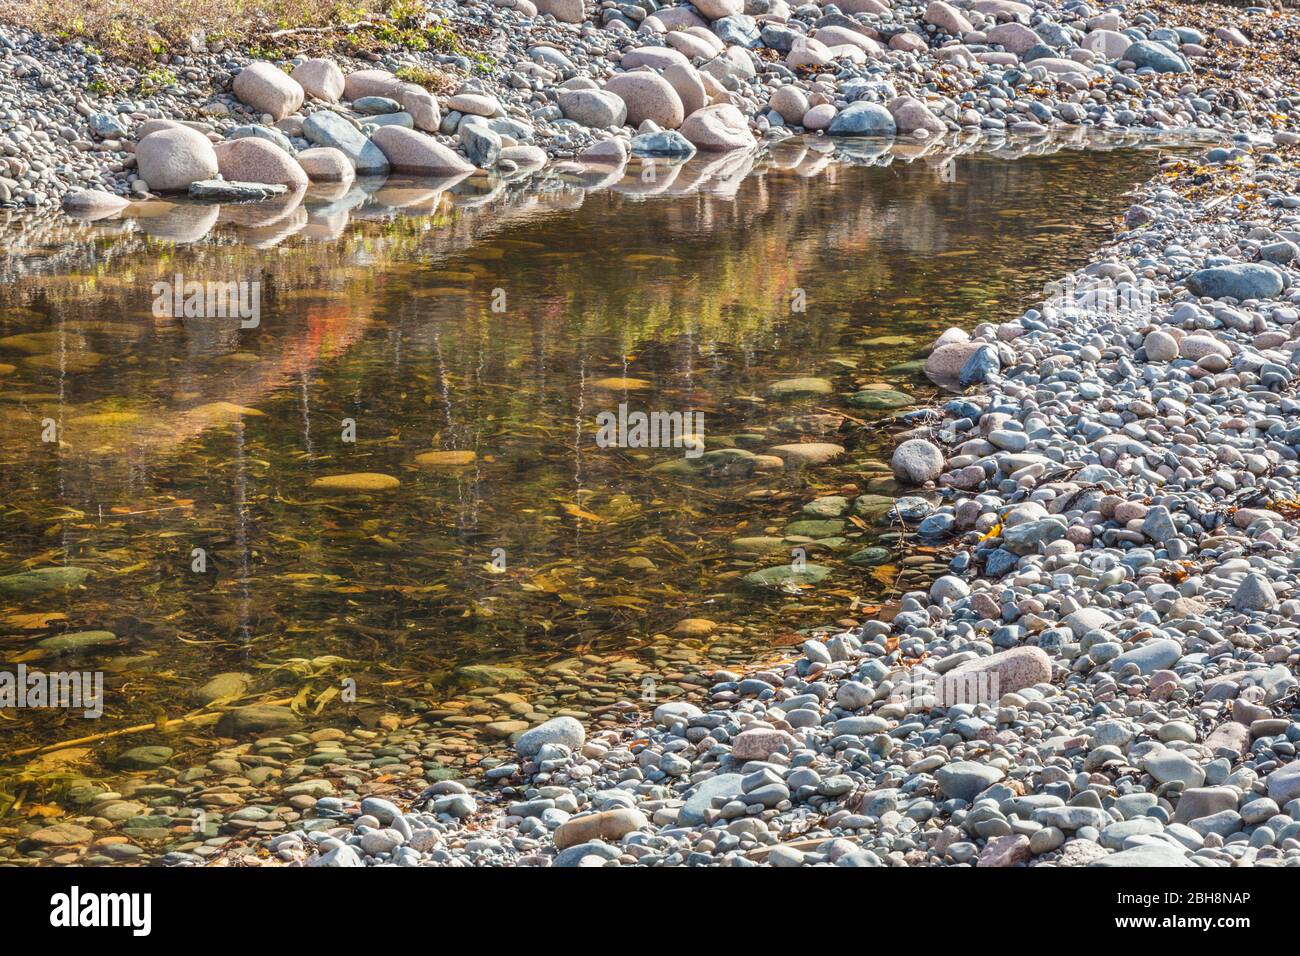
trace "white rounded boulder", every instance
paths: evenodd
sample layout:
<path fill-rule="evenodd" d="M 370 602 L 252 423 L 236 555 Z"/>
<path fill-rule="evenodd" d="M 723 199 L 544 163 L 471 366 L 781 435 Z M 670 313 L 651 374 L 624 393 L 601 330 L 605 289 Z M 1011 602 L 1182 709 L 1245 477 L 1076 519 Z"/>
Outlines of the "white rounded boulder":
<path fill-rule="evenodd" d="M 804 117 L 810 110 L 808 95 L 798 87 L 788 84 L 777 89 L 772 95 L 769 101 L 769 107 L 777 112 L 788 123 L 801 124 Z M 835 115 L 832 107 L 831 118 Z"/>
<path fill-rule="evenodd" d="M 693 5 L 700 14 L 710 20 L 715 20 L 745 12 L 743 0 L 693 0 Z"/>
<path fill-rule="evenodd" d="M 306 187 L 308 178 L 297 160 L 269 141 L 251 137 L 246 137 L 221 143 L 214 147 L 221 176 L 228 181 L 284 185 L 293 190 Z"/>
<path fill-rule="evenodd" d="M 924 439 L 911 439 L 900 444 L 892 456 L 891 465 L 895 477 L 901 482 L 918 485 L 934 480 L 942 473 L 944 466 L 944 457 L 942 451 L 935 445 Z"/>
<path fill-rule="evenodd" d="M 300 84 L 305 92 L 319 100 L 330 103 L 337 103 L 343 95 L 345 84 L 344 76 L 341 70 L 333 60 L 322 58 L 312 58 L 304 61 L 293 70 L 291 78 Z"/>
<path fill-rule="evenodd" d="M 309 179 L 314 182 L 350 182 L 356 177 L 352 164 L 345 153 L 335 147 L 315 147 L 300 152 L 297 156 L 298 162 Z"/>
<path fill-rule="evenodd" d="M 561 90 L 558 95 L 558 104 L 565 117 L 585 127 L 601 129 L 623 125 L 627 116 L 626 106 L 620 97 L 610 91 L 590 89 Z"/>
<path fill-rule="evenodd" d="M 274 121 L 278 121 L 299 109 L 304 101 L 304 89 L 298 82 L 274 65 L 265 61 L 254 61 L 246 66 L 236 77 L 232 86 L 234 94 L 240 101 L 261 113 L 269 114 Z"/>
<path fill-rule="evenodd" d="M 384 126 L 377 129 L 372 136 L 372 141 L 383 153 L 394 170 L 411 174 L 440 177 L 457 175 L 472 172 L 474 167 L 456 152 L 429 136 L 400 126 Z"/>
<path fill-rule="evenodd" d="M 567 23 L 581 23 L 584 19 L 584 11 L 583 0 L 535 0 L 535 5 L 539 14 L 548 14 L 554 17 L 558 22 Z"/>
<path fill-rule="evenodd" d="M 187 127 L 178 126 L 150 133 L 137 144 L 135 153 L 138 173 L 153 191 L 170 192 L 187 190 L 192 182 L 214 178 L 219 172 L 218 159 L 211 143 L 202 133 Z"/>
<path fill-rule="evenodd" d="M 716 152 L 755 147 L 756 142 L 745 118 L 738 108 L 730 104 L 717 104 L 698 109 L 685 119 L 681 126 L 681 134 L 700 150 Z"/>
<path fill-rule="evenodd" d="M 664 129 L 678 129 L 685 119 L 684 107 L 679 96 L 670 83 L 657 73 L 645 70 L 612 75 L 605 85 L 605 90 L 618 96 L 624 101 L 627 111 L 627 123 L 637 128 L 648 118 Z"/>
<path fill-rule="evenodd" d="M 1148 361 L 1159 362 L 1169 362 L 1179 358 L 1179 341 L 1168 332 L 1160 329 L 1155 329 L 1147 334 L 1143 343 Z"/>

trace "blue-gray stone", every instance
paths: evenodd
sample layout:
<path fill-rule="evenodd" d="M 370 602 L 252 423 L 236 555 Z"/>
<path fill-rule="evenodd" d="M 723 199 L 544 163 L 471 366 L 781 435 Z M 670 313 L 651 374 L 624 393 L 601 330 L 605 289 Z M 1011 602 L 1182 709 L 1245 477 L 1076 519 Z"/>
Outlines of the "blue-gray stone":
<path fill-rule="evenodd" d="M 1229 162 L 1246 155 L 1245 151 L 1237 148 L 1216 147 L 1207 151 L 1203 158 L 1205 162 L 1217 165 L 1221 165 Z"/>
<path fill-rule="evenodd" d="M 354 848 L 345 844 L 340 844 L 324 854 L 312 860 L 308 865 L 315 867 L 337 868 L 344 867 L 361 867 L 365 865 Z"/>
<path fill-rule="evenodd" d="M 404 111 L 367 117 L 363 125 L 363 130 L 368 131 L 372 128 L 388 126 L 398 126 L 414 130 L 414 121 L 412 116 Z"/>
<path fill-rule="evenodd" d="M 874 853 L 869 850 L 862 849 L 847 853 L 837 859 L 835 865 L 843 867 L 880 867 L 884 865 L 880 858 Z"/>
<path fill-rule="evenodd" d="M 1260 258 L 1269 262 L 1283 264 L 1300 258 L 1300 247 L 1286 239 L 1264 244 L 1259 248 Z"/>
<path fill-rule="evenodd" d="M 323 110 L 311 114 L 303 122 L 304 137 L 317 146 L 329 146 L 341 150 L 353 164 L 358 175 L 384 175 L 390 171 L 390 164 L 381 150 L 342 116 L 329 110 Z"/>
<path fill-rule="evenodd" d="M 630 144 L 630 150 L 633 155 L 645 156 L 690 157 L 696 152 L 695 146 L 676 130 L 663 130 L 661 131 L 641 133 L 633 137 Z"/>
<path fill-rule="evenodd" d="M 502 145 L 500 136 L 482 122 L 472 122 L 467 119 L 461 123 L 459 130 L 459 140 L 470 161 L 479 168 L 489 168 L 495 164 L 500 156 Z"/>
<path fill-rule="evenodd" d="M 560 852 L 555 858 L 552 865 L 561 868 L 570 868 L 577 867 L 582 859 L 589 855 L 599 856 L 607 860 L 616 860 L 621 852 L 618 848 L 599 841 L 590 842 L 570 847 Z"/>
<path fill-rule="evenodd" d="M 1141 816 L 1110 824 L 1101 831 L 1099 842 L 1108 849 L 1115 850 L 1120 850 L 1124 848 L 1125 841 L 1134 836 L 1149 835 L 1159 833 L 1163 830 L 1163 826 L 1159 820 L 1149 816 Z"/>
<path fill-rule="evenodd" d="M 859 101 L 852 104 L 837 115 L 830 125 L 829 134 L 837 136 L 894 136 L 896 132 L 896 123 L 886 108 L 878 104 Z"/>
<path fill-rule="evenodd" d="M 1239 610 L 1268 610 L 1277 606 L 1276 594 L 1270 581 L 1266 576 L 1258 572 L 1253 572 L 1245 576 L 1237 588 L 1230 602 L 1232 607 Z"/>
<path fill-rule="evenodd" d="M 961 761 L 940 767 L 934 774 L 941 790 L 946 796 L 970 802 L 981 792 L 1001 780 L 1005 776 L 1002 771 L 994 767 L 969 761 Z"/>
<path fill-rule="evenodd" d="M 1139 68 L 1149 68 L 1158 73 L 1187 73 L 1191 71 L 1184 58 L 1159 42 L 1140 40 L 1130 45 L 1121 56 L 1120 59 L 1132 62 Z"/>
<path fill-rule="evenodd" d="M 512 138 L 520 143 L 532 143 L 535 136 L 535 130 L 531 124 L 515 117 L 507 116 L 497 116 L 488 118 L 476 117 L 475 122 L 483 123 L 499 136 Z"/>
<path fill-rule="evenodd" d="M 1046 43 L 1057 48 L 1068 47 L 1074 45 L 1074 37 L 1070 28 L 1057 23 L 1047 21 L 1033 28 L 1038 35 Z"/>
<path fill-rule="evenodd" d="M 737 14 L 714 21 L 711 26 L 713 33 L 726 44 L 751 48 L 757 46 L 761 43 L 761 33 L 754 18 L 744 14 Z"/>
<path fill-rule="evenodd" d="M 1032 814 L 1039 809 L 1062 806 L 1065 802 L 1059 797 L 1048 794 L 1028 794 L 1028 795 L 1008 797 L 1000 802 L 999 809 L 1004 815 L 1025 818 L 1032 818 Z"/>
<path fill-rule="evenodd" d="M 103 113 L 96 113 L 88 117 L 88 123 L 93 134 L 103 139 L 118 139 L 129 135 L 126 128 L 113 114 Z"/>
<path fill-rule="evenodd" d="M 1197 866 L 1189 860 L 1186 853 L 1168 844 L 1151 843 L 1138 846 L 1112 854 L 1092 862 L 1089 866 L 1107 868 L 1145 868 L 1192 867 Z"/>
<path fill-rule="evenodd" d="M 677 823 L 683 826 L 695 826 L 705 822 L 704 811 L 711 808 L 715 797 L 731 798 L 739 796 L 743 790 L 743 775 L 736 773 L 722 774 L 706 779 L 686 799 L 679 813 Z"/>
<path fill-rule="evenodd" d="M 1111 661 L 1110 669 L 1116 673 L 1129 663 L 1136 664 L 1143 675 L 1149 675 L 1155 671 L 1171 667 L 1182 657 L 1183 649 L 1177 641 L 1166 638 L 1142 641 L 1134 648 L 1117 656 Z"/>
<path fill-rule="evenodd" d="M 1193 294 L 1217 299 L 1230 297 L 1237 300 L 1270 298 L 1279 294 L 1284 287 L 1283 274 L 1271 266 L 1255 263 L 1211 267 L 1194 272 L 1186 280 L 1187 287 Z"/>
<path fill-rule="evenodd" d="M 1040 545 L 1050 543 L 1065 536 L 1067 528 L 1063 522 L 1051 519 L 1041 519 L 1022 523 L 1002 530 L 1002 548 L 1014 555 L 1023 556 L 1037 552 Z"/>
<path fill-rule="evenodd" d="M 554 46 L 547 44 L 540 44 L 531 47 L 526 51 L 529 58 L 533 61 L 562 70 L 572 70 L 576 69 L 575 65 L 569 57 Z"/>
<path fill-rule="evenodd" d="M 930 516 L 923 520 L 918 528 L 918 534 L 927 537 L 941 537 L 952 533 L 956 523 L 953 515 L 945 513 L 938 513 Z"/>
<path fill-rule="evenodd" d="M 1202 836 L 1207 836 L 1212 833 L 1225 838 L 1243 829 L 1243 818 L 1237 810 L 1231 809 L 1226 809 L 1221 811 L 1188 821 L 1188 826 Z"/>
<path fill-rule="evenodd" d="M 986 560 L 986 572 L 990 577 L 999 578 L 1012 571 L 1018 563 L 1019 556 L 1003 548 L 997 548 L 990 552 Z"/>
<path fill-rule="evenodd" d="M 1054 826 L 1064 831 L 1071 831 L 1086 827 L 1091 827 L 1100 831 L 1112 822 L 1112 818 L 1101 808 L 1086 806 L 1041 807 L 1033 812 L 1033 820 L 1045 826 Z"/>
<path fill-rule="evenodd" d="M 1162 543 L 1177 536 L 1178 532 L 1168 508 L 1162 505 L 1156 505 L 1149 509 L 1143 521 L 1142 531 L 1145 536 L 1157 542 Z"/>
<path fill-rule="evenodd" d="M 789 799 L 791 791 L 782 783 L 771 783 L 740 795 L 739 799 L 747 805 L 753 805 L 758 804 L 770 809 Z"/>
<path fill-rule="evenodd" d="M 997 374 L 1000 370 L 1000 359 L 997 349 L 991 345 L 982 345 L 966 360 L 959 373 L 959 381 L 962 386 L 969 386 L 986 382 L 989 376 Z"/>
<path fill-rule="evenodd" d="M 933 507 L 929 501 L 918 496 L 904 496 L 895 500 L 892 512 L 893 516 L 908 522 L 921 520 L 932 512 Z"/>
<path fill-rule="evenodd" d="M 363 96 L 352 102 L 352 106 L 355 111 L 363 114 L 372 116 L 396 113 L 403 109 L 400 103 L 391 98 L 379 96 Z"/>
<path fill-rule="evenodd" d="M 796 39 L 804 35 L 781 24 L 769 22 L 764 24 L 761 30 L 761 39 L 765 47 L 784 53 L 790 52 Z"/>
<path fill-rule="evenodd" d="M 390 801 L 376 797 L 365 797 L 360 804 L 360 814 L 372 816 L 382 825 L 387 826 L 397 817 L 402 815 L 400 809 Z"/>

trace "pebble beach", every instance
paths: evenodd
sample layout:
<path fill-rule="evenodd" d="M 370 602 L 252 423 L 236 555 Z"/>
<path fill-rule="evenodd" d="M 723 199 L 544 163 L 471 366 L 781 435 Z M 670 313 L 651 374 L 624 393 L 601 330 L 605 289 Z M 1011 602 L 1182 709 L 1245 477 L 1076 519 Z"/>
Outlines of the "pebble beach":
<path fill-rule="evenodd" d="M 678 5 L 550 0 L 474 1 L 426 8 L 461 39 L 457 52 L 398 51 L 273 62 L 202 44 L 168 64 L 168 80 L 148 95 L 107 93 L 129 69 L 24 27 L 0 26 L 0 202 L 13 224 L 58 206 L 84 218 L 130 217 L 132 204 L 171 194 L 254 202 L 325 183 L 390 172 L 497 182 L 546 175 L 608 174 L 703 153 L 759 152 L 799 136 L 849 151 L 886 139 L 928 152 L 1096 132 L 1188 144 L 1133 196 L 1110 241 L 1015 318 L 969 328 L 958 314 L 924 354 L 924 372 L 943 397 L 889 418 L 891 476 L 905 495 L 818 496 L 794 514 L 814 539 L 853 516 L 883 515 L 933 558 L 927 583 L 848 625 L 833 622 L 755 665 L 688 652 L 716 623 L 685 617 L 669 635 L 655 673 L 592 655 L 533 673 L 482 665 L 472 673 L 474 703 L 397 726 L 302 728 L 284 706 L 241 707 L 223 716 L 217 733 L 237 741 L 200 767 L 171 768 L 169 747 L 141 746 L 120 755 L 130 786 L 86 795 L 84 816 L 25 835 L 54 862 L 222 866 L 485 866 L 1220 867 L 1300 865 L 1300 534 L 1300 180 L 1300 93 L 1294 71 L 1300 19 L 1289 11 L 1219 4 L 862 0 L 796 6 L 780 0 L 710 0 Z M 99 821 L 130 818 L 167 835 L 180 812 L 197 815 L 193 839 L 155 858 L 127 839 L 95 839 Z M 470 763 L 444 760 L 471 749 L 443 732 L 485 725 L 497 743 Z M 770 568 L 764 587 L 817 581 L 817 563 Z M 834 459 L 842 447 L 801 443 L 803 457 Z M 417 69 L 442 71 L 434 90 L 408 79 Z M 565 704 L 574 684 L 594 688 L 582 708 Z"/>

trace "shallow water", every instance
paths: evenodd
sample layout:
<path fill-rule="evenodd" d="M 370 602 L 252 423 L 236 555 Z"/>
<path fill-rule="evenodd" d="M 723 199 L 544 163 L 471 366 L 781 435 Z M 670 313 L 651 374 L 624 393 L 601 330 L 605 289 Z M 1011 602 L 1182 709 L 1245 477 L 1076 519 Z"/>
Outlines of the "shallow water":
<path fill-rule="evenodd" d="M 887 472 L 886 412 L 857 409 L 844 399 L 862 386 L 887 384 L 925 404 L 938 394 L 908 363 L 945 327 L 1011 318 L 1106 239 L 1127 189 L 1150 177 L 1158 152 L 1068 152 L 1008 161 L 990 155 L 881 167 L 774 162 L 692 192 L 692 166 L 651 182 L 634 172 L 613 189 L 586 193 L 573 183 L 489 197 L 471 182 L 444 193 L 395 183 L 341 200 L 318 196 L 277 218 L 263 207 L 141 209 L 148 219 L 75 227 L 9 260 L 16 273 L 0 290 L 0 575 L 66 565 L 90 572 L 78 588 L 0 595 L 0 656 L 7 665 L 104 671 L 105 717 L 33 709 L 0 713 L 0 754 L 191 712 L 193 690 L 218 672 L 243 671 L 313 707 L 324 689 L 348 677 L 365 703 L 439 699 L 466 663 L 526 666 L 593 648 L 647 648 L 683 618 L 709 618 L 731 647 L 763 654 L 801 630 L 863 615 L 940 558 L 882 523 L 850 521 L 826 543 L 783 541 L 771 556 L 736 552 L 734 538 L 781 536 L 819 494 L 899 494 Z M 820 469 L 717 476 L 689 469 L 684 449 L 599 447 L 596 415 L 629 410 L 702 412 L 706 447 L 754 450 L 803 440 L 836 441 L 849 452 Z M 259 323 L 156 316 L 154 282 L 185 280 L 261 282 Z M 832 571 L 817 587 L 757 592 L 742 585 L 744 573 L 789 562 L 792 545 Z M 364 472 L 394 477 L 396 489 L 339 493 L 312 487 L 321 477 Z M 830 380 L 832 392 L 786 402 L 767 395 L 773 382 L 807 375 Z M 106 630 L 73 654 L 41 647 L 51 636 Z M 856 567 L 844 557 L 872 543 L 894 550 L 882 567 Z M 464 452 L 462 464 L 417 464 L 432 450 Z"/>

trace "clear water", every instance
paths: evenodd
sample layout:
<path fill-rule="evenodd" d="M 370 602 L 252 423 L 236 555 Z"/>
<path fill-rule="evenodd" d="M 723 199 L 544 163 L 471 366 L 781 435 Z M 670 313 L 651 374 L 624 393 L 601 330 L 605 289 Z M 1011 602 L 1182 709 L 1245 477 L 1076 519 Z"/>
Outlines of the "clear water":
<path fill-rule="evenodd" d="M 144 205 L 129 222 L 61 226 L 8 256 L 9 280 L 0 287 L 0 575 L 66 565 L 90 572 L 80 587 L 0 595 L 0 656 L 6 665 L 103 671 L 106 713 L 96 722 L 59 710 L 0 713 L 0 762 L 22 766 L 21 750 L 191 712 L 191 691 L 219 672 L 252 671 L 285 694 L 332 664 L 275 666 L 335 654 L 374 708 L 401 696 L 436 701 L 466 663 L 535 664 L 590 649 L 650 647 L 683 618 L 709 618 L 732 646 L 761 655 L 799 630 L 859 616 L 940 559 L 886 526 L 856 522 L 808 557 L 833 573 L 816 587 L 757 592 L 741 585 L 743 574 L 789 560 L 786 541 L 775 556 L 737 552 L 735 538 L 782 535 L 807 501 L 826 494 L 899 494 L 887 472 L 887 415 L 845 403 L 858 388 L 888 386 L 928 403 L 937 393 L 910 365 L 940 329 L 1015 316 L 1048 282 L 1107 240 L 1126 191 L 1152 174 L 1156 152 L 1072 152 L 1008 161 L 990 155 L 961 158 L 947 171 L 920 163 L 861 168 L 786 148 L 750 172 L 695 163 L 649 183 L 635 172 L 601 192 L 573 182 L 490 193 L 471 182 L 446 193 L 415 182 L 312 195 L 293 208 Z M 826 467 L 722 476 L 683 472 L 683 448 L 600 448 L 595 417 L 624 403 L 632 410 L 702 412 L 708 449 L 833 440 L 848 452 Z M 154 283 L 185 280 L 260 282 L 259 324 L 156 315 Z M 324 492 L 313 481 L 353 473 L 381 473 L 401 483 L 388 491 Z M 831 393 L 780 402 L 767 393 L 773 382 L 808 375 L 830 380 Z M 43 648 L 49 638 L 91 630 L 114 635 L 71 654 Z M 856 567 L 844 557 L 872 543 L 893 551 L 884 567 Z M 465 464 L 418 465 L 428 451 L 464 452 Z"/>

